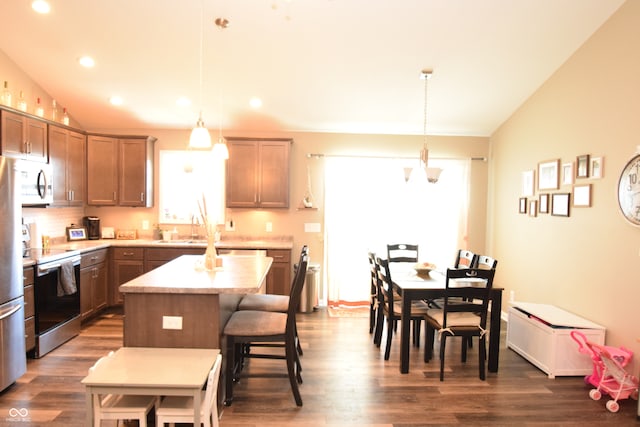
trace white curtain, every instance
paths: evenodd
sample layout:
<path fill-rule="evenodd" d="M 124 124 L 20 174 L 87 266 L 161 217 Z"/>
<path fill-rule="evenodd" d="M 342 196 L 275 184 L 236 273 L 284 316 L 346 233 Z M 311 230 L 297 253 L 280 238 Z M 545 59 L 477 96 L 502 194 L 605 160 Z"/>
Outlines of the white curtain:
<path fill-rule="evenodd" d="M 435 263 L 440 269 L 453 265 L 457 249 L 466 247 L 467 224 L 469 193 L 469 160 L 429 159 L 429 166 L 444 169 L 437 184 L 429 184 L 417 160 L 344 157 L 325 157 L 325 231 L 326 299 L 330 305 L 366 303 L 369 299 L 370 284 L 367 251 L 373 251 L 386 258 L 386 243 L 419 243 L 419 260 Z M 405 180 L 405 167 L 413 167 L 409 180 Z"/>

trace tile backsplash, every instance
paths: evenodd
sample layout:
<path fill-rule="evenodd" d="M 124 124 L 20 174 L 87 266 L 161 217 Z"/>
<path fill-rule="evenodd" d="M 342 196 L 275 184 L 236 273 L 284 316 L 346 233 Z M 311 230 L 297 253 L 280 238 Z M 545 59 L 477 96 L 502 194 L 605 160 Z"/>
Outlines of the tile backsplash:
<path fill-rule="evenodd" d="M 55 239 L 66 239 L 65 233 L 67 227 L 73 224 L 78 225 L 82 225 L 82 218 L 84 215 L 84 207 L 75 207 L 71 208 L 22 208 L 22 216 L 23 222 L 28 224 L 37 223 L 38 233 L 48 235 Z"/>

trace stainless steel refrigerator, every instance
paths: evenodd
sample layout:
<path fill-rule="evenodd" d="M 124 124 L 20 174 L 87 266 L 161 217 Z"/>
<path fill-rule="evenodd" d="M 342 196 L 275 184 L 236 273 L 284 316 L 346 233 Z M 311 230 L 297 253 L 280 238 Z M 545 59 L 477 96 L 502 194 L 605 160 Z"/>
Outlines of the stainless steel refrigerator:
<path fill-rule="evenodd" d="M 16 165 L 15 160 L 0 156 L 0 391 L 5 389 L 26 372 L 25 334 L 24 321 L 24 291 L 22 279 L 22 247 L 20 230 L 21 226 L 21 204 L 19 198 Z"/>

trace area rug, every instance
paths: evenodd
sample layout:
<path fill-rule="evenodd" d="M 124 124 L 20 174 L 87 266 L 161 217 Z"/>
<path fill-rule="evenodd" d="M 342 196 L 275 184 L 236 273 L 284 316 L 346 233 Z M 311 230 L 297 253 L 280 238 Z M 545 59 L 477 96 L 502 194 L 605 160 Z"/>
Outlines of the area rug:
<path fill-rule="evenodd" d="M 328 317 L 342 318 L 340 317 L 362 318 L 369 317 L 369 307 L 365 307 L 359 306 L 355 307 L 339 306 L 332 306 L 328 307 Z"/>

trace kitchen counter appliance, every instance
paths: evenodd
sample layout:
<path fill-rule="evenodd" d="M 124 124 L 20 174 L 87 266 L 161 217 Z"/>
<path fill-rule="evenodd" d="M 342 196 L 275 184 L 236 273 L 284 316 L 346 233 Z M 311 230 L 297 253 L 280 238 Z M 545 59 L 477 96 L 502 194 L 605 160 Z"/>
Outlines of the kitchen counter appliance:
<path fill-rule="evenodd" d="M 100 218 L 93 216 L 84 216 L 83 219 L 83 224 L 87 231 L 87 238 L 90 240 L 96 240 L 101 238 L 100 225 Z"/>
<path fill-rule="evenodd" d="M 0 156 L 0 231 L 0 295 L 0 392 L 11 385 L 26 372 L 25 336 L 24 317 L 24 290 L 22 276 L 22 271 L 20 239 L 20 216 L 21 212 L 19 188 L 20 184 L 14 159 Z"/>

